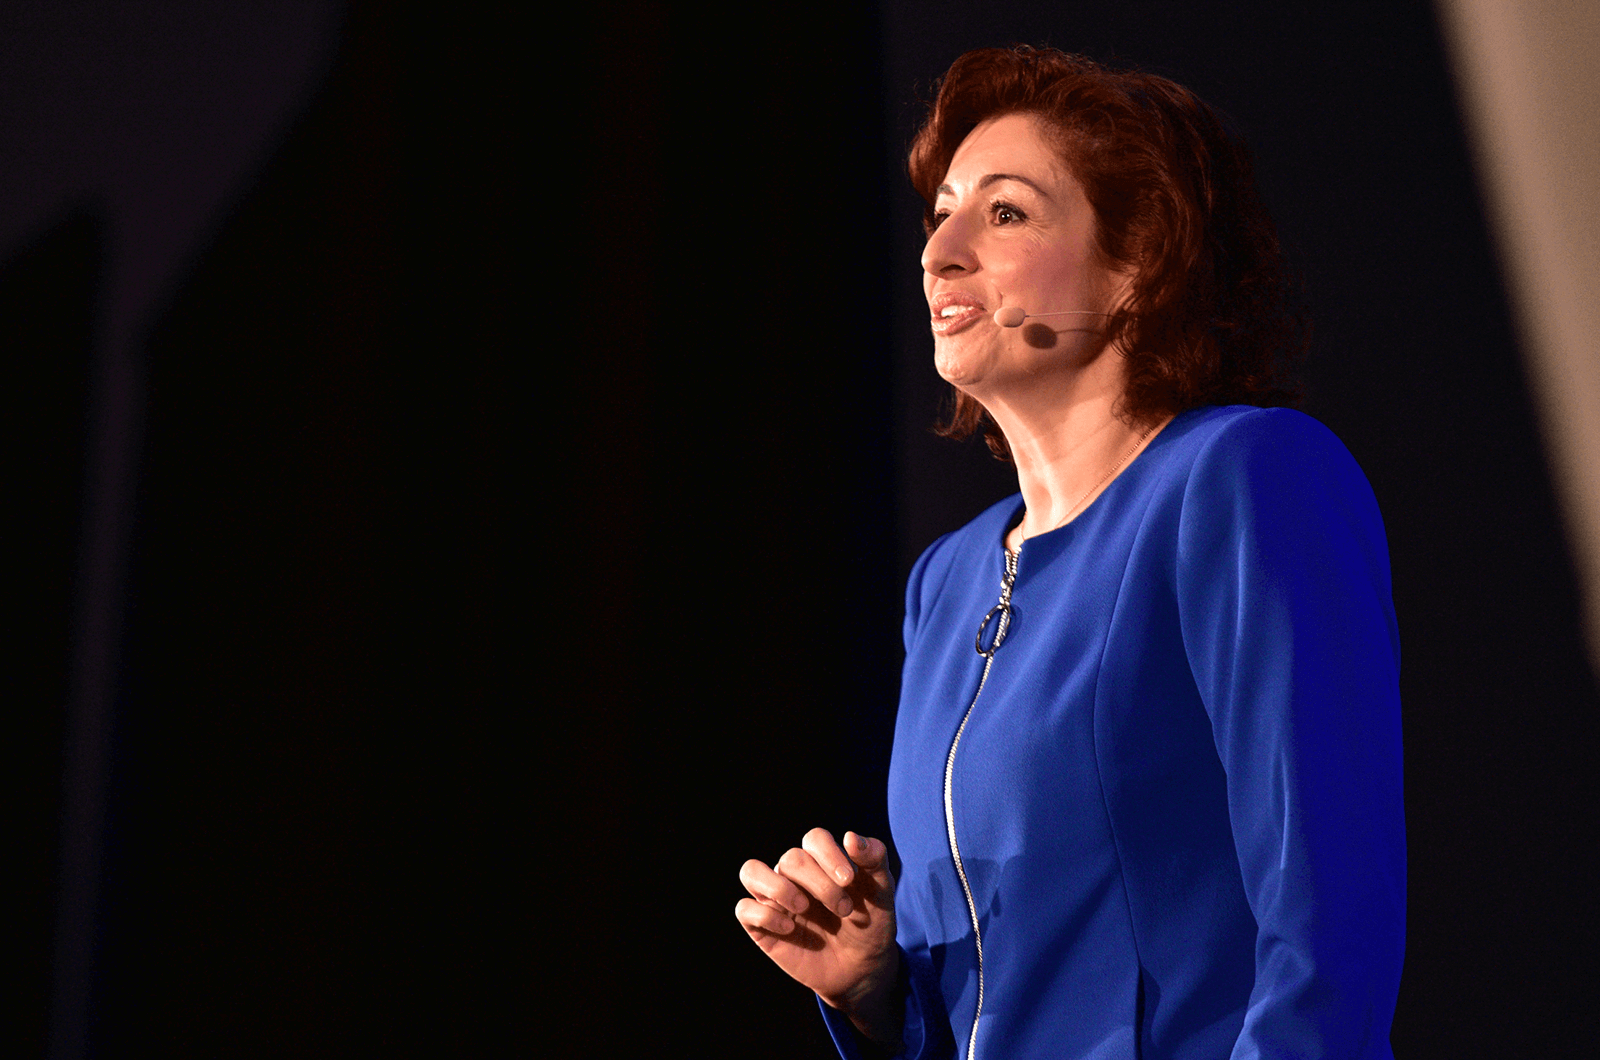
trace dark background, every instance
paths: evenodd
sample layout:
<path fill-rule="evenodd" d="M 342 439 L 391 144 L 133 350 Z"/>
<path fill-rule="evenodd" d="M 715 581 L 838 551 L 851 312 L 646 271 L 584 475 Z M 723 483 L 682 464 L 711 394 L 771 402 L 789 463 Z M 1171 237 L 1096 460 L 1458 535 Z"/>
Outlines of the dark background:
<path fill-rule="evenodd" d="M 197 123 L 175 151 L 134 145 L 48 201 L 14 181 L 5 204 L 38 216 L 0 257 L 0 313 L 11 375 L 7 638 L 15 650 L 14 803 L 21 808 L 18 1055 L 43 1055 L 55 994 L 57 1055 L 123 1055 L 140 1043 L 172 1056 L 612 1054 L 827 1055 L 813 999 L 769 966 L 732 918 L 742 860 L 775 857 L 813 825 L 886 835 L 882 792 L 897 680 L 901 581 L 922 547 L 1015 487 L 985 451 L 928 436 L 939 402 L 917 272 L 920 205 L 903 176 L 903 150 L 937 75 L 966 48 L 1029 41 L 1132 62 L 1182 81 L 1231 115 L 1255 147 L 1262 184 L 1308 287 L 1317 327 L 1306 408 L 1342 437 L 1370 476 L 1388 525 L 1402 635 L 1411 885 L 1407 966 L 1392 1040 L 1404 1057 L 1585 1056 L 1593 1043 L 1592 780 L 1597 692 L 1581 652 L 1574 581 L 1432 11 L 1426 6 L 1134 3 L 1089 5 L 815 4 L 701 15 L 647 3 L 603 3 L 534 37 L 491 22 L 357 2 L 309 24 L 262 0 L 229 32 L 209 8 L 118 23 L 100 52 L 80 46 L 98 6 L 20 5 L 2 40 L 27 40 L 41 71 L 84 65 L 83 96 L 264 100 L 249 143 L 199 181 L 236 122 Z M 6 79 L 17 154 L 76 160 L 144 129 L 188 128 L 192 110 L 21 107 L 45 95 L 46 75 Z M 78 804 L 103 806 L 96 862 L 64 854 L 60 821 Z M 146 259 L 137 233 L 194 232 Z M 59 955 L 67 929 L 90 933 L 84 961 Z M 92 866 L 93 895 L 73 890 L 72 865 Z M 105 55 L 150 56 L 122 73 Z"/>
<path fill-rule="evenodd" d="M 0 13 L 0 89 L 5 107 L 0 323 L 6 359 L 8 713 L 18 721 L 6 760 L 20 822 L 9 863 L 22 887 L 6 955 L 17 990 L 0 1051 L 9 1056 L 292 1056 L 501 1055 L 532 1028 L 526 890 L 529 681 L 526 476 L 514 475 L 529 420 L 525 340 L 512 332 L 528 286 L 519 233 L 530 197 L 513 108 L 520 61 L 507 26 L 396 5 L 272 1 L 57 4 L 27 0 Z"/>

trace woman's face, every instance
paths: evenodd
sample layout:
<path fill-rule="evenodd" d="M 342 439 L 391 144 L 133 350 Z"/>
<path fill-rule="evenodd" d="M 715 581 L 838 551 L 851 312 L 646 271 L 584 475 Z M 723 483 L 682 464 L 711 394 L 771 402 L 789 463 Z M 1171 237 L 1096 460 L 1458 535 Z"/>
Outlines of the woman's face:
<path fill-rule="evenodd" d="M 989 120 L 973 130 L 957 149 L 935 199 L 935 227 L 923 251 L 924 287 L 931 313 L 936 367 L 944 378 L 980 400 L 1010 385 L 1035 385 L 1042 373 L 1078 370 L 1105 351 L 1103 315 L 1058 316 L 1027 320 L 1019 329 L 1002 328 L 992 320 L 996 310 L 1014 305 L 1033 315 L 1073 310 L 1109 313 L 1126 293 L 1130 279 L 1101 267 L 1094 252 L 1095 219 L 1081 188 L 1043 134 L 1039 121 L 1029 114 L 1012 114 Z"/>

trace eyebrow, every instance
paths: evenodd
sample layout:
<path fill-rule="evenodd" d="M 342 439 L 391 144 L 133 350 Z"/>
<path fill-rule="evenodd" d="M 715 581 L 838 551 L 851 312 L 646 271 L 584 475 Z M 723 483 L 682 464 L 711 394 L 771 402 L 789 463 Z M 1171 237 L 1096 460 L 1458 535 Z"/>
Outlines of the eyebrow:
<path fill-rule="evenodd" d="M 993 173 L 986 175 L 979 180 L 976 186 L 976 190 L 983 190 L 997 183 L 1005 181 L 1016 181 L 1028 186 L 1047 199 L 1052 198 L 1047 190 L 1037 183 L 1024 176 L 1006 173 Z M 954 190 L 949 184 L 940 184 L 936 190 L 936 195 L 955 194 Z"/>

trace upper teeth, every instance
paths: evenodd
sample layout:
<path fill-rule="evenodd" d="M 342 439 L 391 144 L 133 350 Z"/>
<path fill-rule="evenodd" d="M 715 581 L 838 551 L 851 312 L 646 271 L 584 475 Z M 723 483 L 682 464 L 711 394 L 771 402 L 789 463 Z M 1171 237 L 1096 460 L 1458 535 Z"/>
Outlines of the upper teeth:
<path fill-rule="evenodd" d="M 940 317 L 945 318 L 953 317 L 972 308 L 964 305 L 950 305 L 941 310 Z"/>

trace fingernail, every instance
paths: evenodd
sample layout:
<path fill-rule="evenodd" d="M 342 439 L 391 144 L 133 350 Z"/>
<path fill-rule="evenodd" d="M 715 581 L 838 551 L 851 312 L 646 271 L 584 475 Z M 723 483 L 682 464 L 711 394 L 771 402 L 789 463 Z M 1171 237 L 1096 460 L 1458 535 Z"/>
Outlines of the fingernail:
<path fill-rule="evenodd" d="M 841 867 L 835 870 L 835 876 L 841 884 L 848 884 L 851 880 L 853 875 L 849 868 L 845 867 Z"/>
<path fill-rule="evenodd" d="M 847 895 L 840 900 L 837 906 L 837 911 L 839 916 L 844 917 L 849 916 L 853 909 L 853 903 L 851 897 Z"/>

